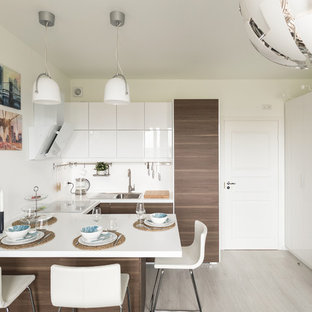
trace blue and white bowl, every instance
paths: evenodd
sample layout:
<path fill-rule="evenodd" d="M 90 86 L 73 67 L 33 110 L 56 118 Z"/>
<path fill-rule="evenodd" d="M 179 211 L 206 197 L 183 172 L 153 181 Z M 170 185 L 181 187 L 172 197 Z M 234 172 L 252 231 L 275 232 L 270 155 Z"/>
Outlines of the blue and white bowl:
<path fill-rule="evenodd" d="M 168 215 L 165 213 L 154 213 L 150 215 L 151 221 L 156 224 L 161 224 L 165 222 L 168 218 Z"/>
<path fill-rule="evenodd" d="M 30 229 L 30 226 L 28 225 L 16 225 L 14 226 L 8 227 L 5 233 L 10 240 L 14 241 L 19 239 L 23 239 L 26 236 Z"/>
<path fill-rule="evenodd" d="M 98 239 L 101 234 L 103 229 L 101 226 L 96 225 L 92 226 L 94 225 L 90 226 L 86 226 L 82 227 L 81 232 L 81 234 L 85 241 L 90 242 L 94 240 Z"/>

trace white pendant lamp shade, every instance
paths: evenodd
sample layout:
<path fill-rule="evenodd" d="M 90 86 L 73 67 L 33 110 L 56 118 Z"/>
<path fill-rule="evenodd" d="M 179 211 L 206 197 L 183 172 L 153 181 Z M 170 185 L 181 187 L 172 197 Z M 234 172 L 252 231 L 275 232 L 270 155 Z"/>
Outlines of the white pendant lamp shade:
<path fill-rule="evenodd" d="M 104 102 L 108 104 L 117 105 L 125 105 L 129 104 L 130 100 L 129 91 L 129 87 L 127 83 L 122 77 L 118 76 L 114 77 L 107 82 L 105 87 L 104 96 Z"/>
<path fill-rule="evenodd" d="M 56 105 L 61 103 L 60 89 L 59 88 L 58 84 L 51 78 L 45 75 L 41 76 L 41 78 L 40 76 L 34 84 L 33 89 L 33 103 L 35 104 L 52 105 Z"/>

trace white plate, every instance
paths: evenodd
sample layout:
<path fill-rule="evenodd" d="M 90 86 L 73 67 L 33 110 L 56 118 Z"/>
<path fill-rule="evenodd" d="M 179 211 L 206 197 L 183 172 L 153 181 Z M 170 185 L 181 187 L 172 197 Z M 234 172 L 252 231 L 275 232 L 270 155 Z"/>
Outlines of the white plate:
<path fill-rule="evenodd" d="M 169 217 L 168 218 L 164 223 L 158 224 L 154 223 L 153 221 L 148 218 L 144 220 L 144 224 L 151 227 L 157 227 L 162 228 L 170 226 L 173 224 L 174 224 L 175 221 Z"/>
<path fill-rule="evenodd" d="M 33 233 L 28 233 L 25 238 L 14 241 L 8 238 L 9 237 L 4 237 L 0 242 L 6 245 L 20 245 L 34 242 L 40 239 L 44 236 L 44 233 L 41 231 L 37 231 Z"/>
<path fill-rule="evenodd" d="M 78 240 L 79 243 L 86 246 L 101 246 L 109 244 L 113 242 L 117 239 L 117 235 L 115 233 L 107 232 L 103 232 L 98 239 L 90 242 L 87 241 L 81 236 Z"/>
<path fill-rule="evenodd" d="M 37 221 L 45 222 L 49 220 L 54 216 L 52 215 L 39 215 L 37 219 Z"/>

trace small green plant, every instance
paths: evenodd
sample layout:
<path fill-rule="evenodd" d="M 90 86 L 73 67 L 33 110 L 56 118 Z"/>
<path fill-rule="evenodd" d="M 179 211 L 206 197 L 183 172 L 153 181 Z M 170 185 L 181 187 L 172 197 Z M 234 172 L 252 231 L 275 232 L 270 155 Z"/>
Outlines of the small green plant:
<path fill-rule="evenodd" d="M 109 169 L 109 164 L 104 162 L 97 162 L 95 168 L 96 171 L 107 171 L 105 170 Z"/>

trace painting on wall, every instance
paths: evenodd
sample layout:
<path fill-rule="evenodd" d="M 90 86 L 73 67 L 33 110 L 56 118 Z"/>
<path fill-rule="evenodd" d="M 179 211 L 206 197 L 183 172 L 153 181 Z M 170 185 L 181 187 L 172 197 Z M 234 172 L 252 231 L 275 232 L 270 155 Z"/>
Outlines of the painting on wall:
<path fill-rule="evenodd" d="M 22 115 L 10 112 L 4 110 L 0 110 L 0 150 L 22 150 Z"/>
<path fill-rule="evenodd" d="M 5 66 L 0 66 L 0 104 L 16 109 L 20 110 L 21 108 L 21 75 L 13 70 Z"/>

